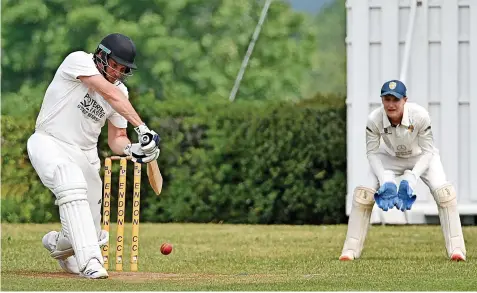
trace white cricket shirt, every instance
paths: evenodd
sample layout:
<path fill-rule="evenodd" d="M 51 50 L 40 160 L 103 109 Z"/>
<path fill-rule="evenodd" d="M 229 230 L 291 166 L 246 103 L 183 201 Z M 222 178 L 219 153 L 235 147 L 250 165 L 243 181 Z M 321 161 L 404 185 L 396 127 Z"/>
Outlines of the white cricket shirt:
<path fill-rule="evenodd" d="M 403 117 L 400 124 L 396 126 L 392 126 L 387 116 L 383 106 L 371 112 L 368 117 L 366 129 L 366 144 L 367 154 L 370 164 L 378 178 L 385 171 L 377 155 L 381 146 L 390 156 L 401 158 L 407 158 L 422 155 L 412 171 L 419 177 L 428 167 L 433 154 L 438 153 L 438 149 L 434 145 L 431 127 L 431 120 L 428 111 L 423 107 L 415 103 L 407 102 L 404 105 Z"/>
<path fill-rule="evenodd" d="M 123 128 L 127 128 L 127 120 L 117 113 L 103 97 L 86 86 L 78 79 L 78 76 L 91 76 L 100 74 L 93 60 L 93 54 L 88 53 L 81 51 L 77 51 L 68 55 L 59 67 L 52 81 L 49 85 L 44 96 L 43 103 L 36 122 L 36 130 L 45 132 L 58 139 L 70 144 L 79 146 L 82 150 L 90 150 L 96 148 L 101 129 L 108 118 L 116 127 Z M 121 91 L 128 97 L 128 91 L 124 84 L 117 82 L 116 84 Z"/>

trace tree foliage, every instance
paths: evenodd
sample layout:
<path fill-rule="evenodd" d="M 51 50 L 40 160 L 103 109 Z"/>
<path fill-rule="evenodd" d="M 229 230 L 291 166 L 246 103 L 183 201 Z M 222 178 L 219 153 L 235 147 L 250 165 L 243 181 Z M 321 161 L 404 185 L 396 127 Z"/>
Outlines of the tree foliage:
<path fill-rule="evenodd" d="M 308 14 L 293 11 L 287 2 L 276 0 L 272 4 L 244 76 L 235 103 L 230 103 L 227 98 L 233 85 L 264 4 L 264 0 L 75 0 L 3 0 L 2 4 L 2 195 L 2 219 L 13 222 L 37 222 L 58 221 L 53 195 L 44 187 L 28 161 L 26 142 L 32 133 L 44 93 L 57 68 L 67 54 L 76 50 L 93 52 L 102 38 L 113 31 L 130 35 L 136 44 L 138 69 L 126 83 L 130 90 L 130 100 L 144 121 L 162 136 L 160 163 L 165 182 L 163 196 L 156 197 L 147 185 L 147 178 L 143 174 L 141 213 L 144 221 L 220 221 L 254 223 L 341 223 L 344 219 L 345 171 L 345 110 L 342 95 L 323 95 L 318 92 L 344 93 L 344 0 L 337 0 L 315 18 Z M 106 127 L 100 136 L 99 151 L 101 159 L 111 154 L 106 142 Z M 128 174 L 128 189 L 132 186 L 132 174 Z M 130 138 L 138 137 L 129 126 Z M 117 186 L 117 175 L 113 180 L 113 186 Z"/>
<path fill-rule="evenodd" d="M 318 28 L 317 33 L 317 40 L 318 38 L 317 49 L 318 53 L 317 58 L 318 70 L 314 71 L 313 78 L 316 82 L 312 92 L 319 92 L 323 94 L 327 94 L 332 93 L 342 95 L 346 95 L 346 46 L 345 42 L 346 30 L 346 17 L 345 0 L 334 0 L 320 11 L 316 19 L 316 23 Z"/>
<path fill-rule="evenodd" d="M 152 90 L 158 99 L 171 99 L 181 97 L 210 98 L 215 97 L 226 98 L 232 87 L 258 20 L 264 1 L 248 0 L 238 1 L 216 0 L 140 0 L 136 1 L 122 0 L 80 0 L 76 1 L 58 0 L 43 1 L 39 0 L 24 1 L 2 0 L 2 55 L 3 75 L 2 92 L 17 92 L 25 82 L 36 84 L 51 80 L 55 70 L 65 56 L 73 50 L 94 51 L 100 39 L 111 32 L 119 32 L 129 35 L 137 44 L 139 69 L 127 84 L 141 94 Z M 293 11 L 286 2 L 276 1 L 271 6 L 240 88 L 238 99 L 298 99 L 310 94 L 305 92 L 314 82 L 312 74 L 318 70 L 319 60 L 317 48 L 319 26 L 310 15 Z"/>

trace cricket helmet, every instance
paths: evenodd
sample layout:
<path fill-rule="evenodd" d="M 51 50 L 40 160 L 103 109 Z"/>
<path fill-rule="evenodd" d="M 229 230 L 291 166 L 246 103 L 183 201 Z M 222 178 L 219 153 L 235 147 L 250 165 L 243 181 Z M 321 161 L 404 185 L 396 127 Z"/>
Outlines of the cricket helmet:
<path fill-rule="evenodd" d="M 126 67 L 125 73 L 121 81 L 127 77 L 132 75 L 131 72 L 132 69 L 137 69 L 135 62 L 136 53 L 136 49 L 135 45 L 132 40 L 128 37 L 122 34 L 118 33 L 112 33 L 103 38 L 96 50 L 95 54 L 96 58 L 97 65 L 99 61 L 102 65 L 103 74 L 106 74 L 105 68 L 110 65 L 108 63 L 108 58 L 112 59 L 116 62 Z"/>

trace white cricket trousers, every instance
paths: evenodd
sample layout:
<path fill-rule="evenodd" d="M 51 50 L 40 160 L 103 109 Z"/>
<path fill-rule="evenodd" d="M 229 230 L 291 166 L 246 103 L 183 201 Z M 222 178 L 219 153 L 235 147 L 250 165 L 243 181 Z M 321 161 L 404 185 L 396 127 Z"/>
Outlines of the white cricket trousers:
<path fill-rule="evenodd" d="M 101 163 L 96 149 L 89 151 L 82 151 L 79 147 L 68 144 L 57 139 L 45 133 L 36 131 L 29 139 L 27 145 L 28 152 L 31 163 L 43 184 L 52 191 L 53 185 L 53 178 L 54 172 L 58 165 L 67 162 L 70 164 L 72 163 L 79 167 L 82 171 L 87 184 L 87 196 L 96 231 L 99 236 L 101 229 L 101 213 L 102 191 L 102 183 L 99 172 L 101 167 Z"/>

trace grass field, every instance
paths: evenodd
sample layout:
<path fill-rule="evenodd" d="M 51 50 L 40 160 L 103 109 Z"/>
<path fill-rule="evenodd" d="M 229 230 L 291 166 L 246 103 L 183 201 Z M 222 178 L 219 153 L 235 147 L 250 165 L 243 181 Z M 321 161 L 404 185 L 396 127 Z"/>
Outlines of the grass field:
<path fill-rule="evenodd" d="M 59 224 L 41 225 L 20 225 L 2 224 L 2 246 L 1 289 L 12 291 L 26 290 L 33 291 L 202 291 L 210 290 L 217 291 L 371 291 L 389 290 L 400 291 L 477 291 L 477 272 L 476 259 L 477 227 L 464 227 L 468 258 L 467 262 L 451 262 L 447 260 L 440 226 L 371 226 L 362 258 L 353 262 L 338 262 L 347 226 L 261 226 L 206 224 L 140 224 L 139 273 L 127 272 L 129 264 L 130 225 L 126 227 L 125 271 L 121 273 L 111 271 L 109 280 L 88 280 L 62 272 L 55 260 L 51 259 L 41 243 L 42 236 L 50 230 L 59 229 Z M 171 242 L 174 246 L 173 252 L 165 257 L 158 250 L 163 242 Z M 116 232 L 114 225 L 111 231 Z"/>

